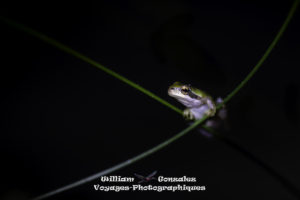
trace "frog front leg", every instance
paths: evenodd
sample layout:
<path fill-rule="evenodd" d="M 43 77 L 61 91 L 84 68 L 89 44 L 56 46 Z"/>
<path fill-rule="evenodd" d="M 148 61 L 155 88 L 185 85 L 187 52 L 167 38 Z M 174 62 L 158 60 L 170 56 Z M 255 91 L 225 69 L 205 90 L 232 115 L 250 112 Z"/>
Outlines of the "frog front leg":
<path fill-rule="evenodd" d="M 195 118 L 194 114 L 193 113 L 190 108 L 186 108 L 183 112 L 183 117 L 187 120 L 194 120 Z"/>

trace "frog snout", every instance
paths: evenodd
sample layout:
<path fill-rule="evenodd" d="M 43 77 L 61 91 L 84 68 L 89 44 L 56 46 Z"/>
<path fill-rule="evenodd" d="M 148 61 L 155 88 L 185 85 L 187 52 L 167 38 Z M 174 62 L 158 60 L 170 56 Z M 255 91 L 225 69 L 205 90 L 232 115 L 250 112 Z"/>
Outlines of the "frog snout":
<path fill-rule="evenodd" d="M 171 95 L 174 93 L 175 89 L 174 87 L 170 87 L 168 90 L 168 94 Z"/>

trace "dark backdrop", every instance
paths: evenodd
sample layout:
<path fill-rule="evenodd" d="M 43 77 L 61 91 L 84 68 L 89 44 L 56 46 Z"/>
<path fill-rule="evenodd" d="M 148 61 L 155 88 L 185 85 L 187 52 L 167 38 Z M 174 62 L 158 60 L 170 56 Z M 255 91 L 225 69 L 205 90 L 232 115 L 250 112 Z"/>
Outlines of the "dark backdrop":
<path fill-rule="evenodd" d="M 12 199 L 33 197 L 105 169 L 140 153 L 174 135 L 187 126 L 181 116 L 145 95 L 88 64 L 32 37 L 1 23 L 0 47 L 1 51 L 1 130 L 0 150 L 1 168 L 1 199 Z M 246 75 L 257 62 L 273 39 L 289 11 L 292 1 L 263 2 L 227 1 L 144 1 L 133 0 L 129 1 L 100 1 L 96 4 L 74 3 L 66 5 L 45 3 L 30 5 L 26 3 L 1 6 L 1 15 L 17 21 L 52 37 L 148 89 L 175 105 L 184 108 L 167 94 L 167 87 L 175 81 L 190 83 L 214 96 L 226 96 Z M 229 119 L 229 129 L 226 134 L 300 188 L 299 157 L 300 152 L 299 117 L 299 16 L 298 12 L 269 58 L 248 85 L 228 103 Z M 135 173 L 146 175 L 155 170 L 162 176 L 188 176 L 197 178 L 197 185 L 205 185 L 207 190 L 203 192 L 165 192 L 161 193 L 145 192 L 96 192 L 93 187 L 99 180 L 94 181 L 56 196 L 50 199 L 88 199 L 113 198 L 150 199 L 162 197 L 180 199 L 184 197 L 201 199 L 295 199 L 280 183 L 261 167 L 219 140 L 207 139 L 196 133 L 190 133 L 161 151 L 113 174 L 123 176 L 131 176 Z"/>

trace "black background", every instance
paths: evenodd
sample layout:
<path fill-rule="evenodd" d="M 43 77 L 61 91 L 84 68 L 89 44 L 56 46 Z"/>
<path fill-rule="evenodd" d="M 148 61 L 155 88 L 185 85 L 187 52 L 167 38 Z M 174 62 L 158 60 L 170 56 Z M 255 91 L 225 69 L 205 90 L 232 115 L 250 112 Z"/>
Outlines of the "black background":
<path fill-rule="evenodd" d="M 180 115 L 145 95 L 94 67 L 43 42 L 1 23 L 0 43 L 1 55 L 1 130 L 0 152 L 1 164 L 1 199 L 24 199 L 42 194 L 112 166 L 150 148 L 172 136 L 187 126 Z M 227 95 L 247 74 L 260 58 L 278 31 L 292 5 L 292 1 L 263 2 L 221 1 L 142 1 L 132 0 L 128 1 L 102 1 L 92 4 L 73 3 L 66 5 L 42 2 L 34 5 L 22 4 L 1 6 L 1 15 L 17 21 L 52 37 L 146 88 L 178 107 L 184 108 L 167 94 L 167 87 L 175 81 L 189 83 L 208 92 L 215 97 Z M 269 58 L 248 85 L 228 103 L 230 129 L 226 134 L 273 168 L 300 189 L 299 156 L 300 152 L 299 117 L 299 16 L 298 12 Z M 174 193 L 134 192 L 107 193 L 94 191 L 93 185 L 101 182 L 97 180 L 53 197 L 50 199 L 87 199 L 112 198 L 152 199 L 162 197 L 174 198 L 231 199 L 296 199 L 273 176 L 235 150 L 218 140 L 210 140 L 192 132 L 164 149 L 111 175 L 131 176 L 135 173 L 146 175 L 155 170 L 162 176 L 188 176 L 197 178 L 197 185 L 205 185 L 207 190 L 203 192 L 178 192 Z"/>

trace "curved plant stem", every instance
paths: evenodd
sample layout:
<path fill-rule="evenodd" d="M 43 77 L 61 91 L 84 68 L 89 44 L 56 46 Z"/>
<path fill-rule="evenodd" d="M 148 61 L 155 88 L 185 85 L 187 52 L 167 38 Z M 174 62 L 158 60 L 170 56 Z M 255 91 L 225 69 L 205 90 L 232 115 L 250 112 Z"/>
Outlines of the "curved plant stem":
<path fill-rule="evenodd" d="M 174 136 L 165 141 L 150 149 L 134 157 L 102 171 L 80 180 L 60 188 L 52 191 L 43 195 L 37 197 L 32 200 L 41 200 L 49 197 L 62 192 L 78 186 L 96 179 L 102 176 L 106 175 L 110 173 L 118 170 L 134 163 L 160 150 L 181 137 L 192 130 L 208 118 L 206 117 L 203 118 L 197 121 L 190 126 L 180 132 Z"/>
<path fill-rule="evenodd" d="M 138 90 L 143 93 L 147 95 L 178 113 L 182 115 L 182 111 L 178 108 L 174 106 L 158 96 L 134 82 L 106 67 L 86 56 L 55 40 L 35 30 L 13 21 L 0 16 L 0 20 L 1 20 L 11 26 L 22 31 L 39 39 L 63 51 L 84 61 L 114 77 L 123 82 Z"/>
<path fill-rule="evenodd" d="M 240 89 L 244 87 L 245 85 L 253 76 L 261 66 L 269 55 L 275 46 L 278 42 L 282 35 L 286 29 L 296 10 L 299 2 L 299 0 L 295 0 L 289 12 L 287 17 L 278 32 L 274 39 L 264 54 L 258 62 L 250 72 L 241 82 L 233 91 L 228 94 L 224 100 L 223 104 L 225 104 L 235 95 L 240 91 Z"/>
<path fill-rule="evenodd" d="M 72 49 L 45 35 L 27 27 L 2 17 L 0 17 L 0 21 L 1 20 L 9 25 L 38 38 L 58 48 L 63 51 L 76 57 L 96 67 L 118 79 L 133 87 L 163 104 L 170 108 L 178 113 L 182 114 L 181 110 L 142 87 L 113 71 Z M 191 125 L 174 136 L 154 147 L 134 157 L 116 165 L 100 172 L 67 185 L 37 197 L 33 200 L 41 200 L 70 189 L 91 181 L 125 167 L 150 155 L 165 147 L 183 136 L 195 128 L 207 119 L 207 116 L 201 119 L 196 121 Z M 218 108 L 219 109 L 233 97 L 248 82 L 253 76 L 260 67 L 271 52 L 285 30 L 293 15 L 296 10 L 298 4 L 298 0 L 295 0 L 293 5 L 289 12 L 288 16 L 280 29 L 277 34 L 275 38 L 262 57 L 252 70 L 240 84 L 225 98 L 223 104 L 219 105 Z M 227 141 L 226 142 L 233 146 L 235 145 Z"/>

